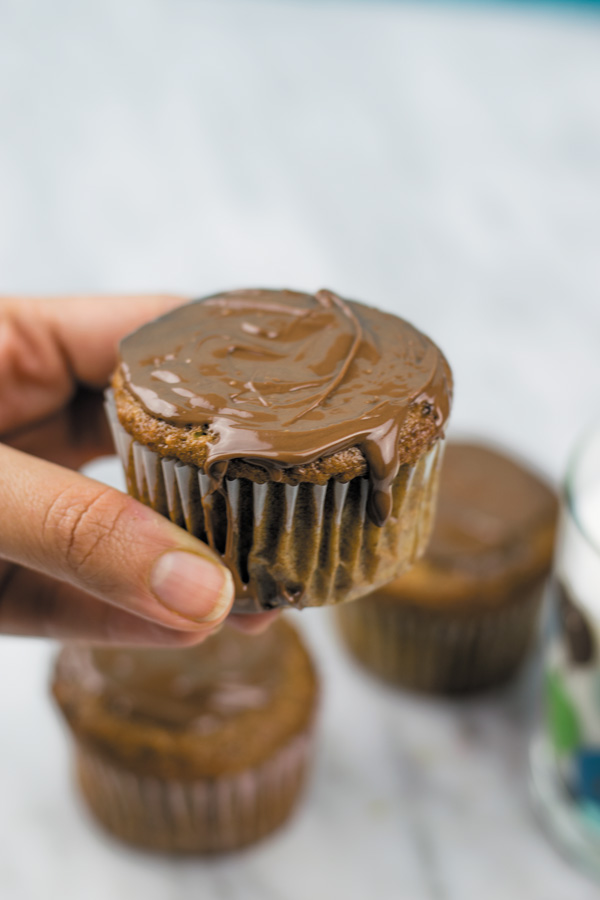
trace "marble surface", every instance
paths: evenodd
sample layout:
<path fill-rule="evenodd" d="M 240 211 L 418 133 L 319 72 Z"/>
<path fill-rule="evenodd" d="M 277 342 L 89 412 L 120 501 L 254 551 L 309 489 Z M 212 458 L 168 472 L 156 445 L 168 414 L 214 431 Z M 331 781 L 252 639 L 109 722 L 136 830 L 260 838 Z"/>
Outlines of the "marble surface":
<path fill-rule="evenodd" d="M 0 290 L 14 293 L 173 290 L 194 294 L 251 284 L 333 288 L 405 315 L 437 339 L 454 365 L 457 387 L 453 431 L 489 435 L 526 455 L 558 480 L 577 433 L 600 412 L 600 19 L 591 13 L 494 6 L 266 0 L 106 0 L 101 4 L 24 0 L 2 4 L 0 18 Z M 55 648 L 41 642 L 3 639 L 0 646 L 0 893 L 3 900 L 168 898 L 402 900 L 591 900 L 599 892 L 555 855 L 534 823 L 526 791 L 526 738 L 536 697 L 535 666 L 508 692 L 461 704 L 431 702 L 384 690 L 351 664 L 338 646 L 327 615 L 316 610 L 300 616 L 325 676 L 322 720 L 315 772 L 304 804 L 290 827 L 254 850 L 218 862 L 174 862 L 135 855 L 112 844 L 92 828 L 71 789 L 67 738 L 47 698 L 48 667 Z"/>

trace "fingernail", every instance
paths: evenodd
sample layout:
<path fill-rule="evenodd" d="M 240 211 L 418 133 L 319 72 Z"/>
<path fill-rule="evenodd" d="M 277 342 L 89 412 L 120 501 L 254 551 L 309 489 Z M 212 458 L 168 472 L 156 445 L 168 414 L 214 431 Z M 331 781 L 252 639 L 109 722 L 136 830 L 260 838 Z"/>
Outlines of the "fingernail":
<path fill-rule="evenodd" d="M 196 553 L 183 551 L 169 551 L 158 558 L 153 567 L 150 579 L 150 587 L 157 600 L 170 611 L 175 613 L 190 621 L 201 623 L 210 623 L 222 618 L 228 611 L 231 605 L 234 592 L 233 579 L 228 569 Z"/>

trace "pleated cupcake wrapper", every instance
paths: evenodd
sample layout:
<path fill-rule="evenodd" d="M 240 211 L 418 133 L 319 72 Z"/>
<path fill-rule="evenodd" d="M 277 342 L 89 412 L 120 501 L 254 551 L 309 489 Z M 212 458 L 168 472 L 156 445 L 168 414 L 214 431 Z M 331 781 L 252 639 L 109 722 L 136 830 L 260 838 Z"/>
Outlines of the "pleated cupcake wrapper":
<path fill-rule="evenodd" d="M 462 693 L 486 688 L 503 682 L 513 674 L 524 659 L 533 639 L 542 597 L 542 586 L 536 586 L 503 607 L 467 616 L 454 616 L 449 612 L 375 602 L 368 597 L 337 610 L 337 620 L 342 637 L 353 655 L 372 672 L 390 683 L 411 689 L 436 693 Z"/>
<path fill-rule="evenodd" d="M 234 850 L 257 841 L 279 827 L 290 815 L 304 783 L 312 746 L 311 734 L 306 733 L 297 736 L 268 760 L 259 766 L 234 775 L 192 780 L 163 779 L 136 774 L 117 765 L 82 744 L 78 745 L 77 762 L 79 783 L 88 805 L 96 819 L 117 838 L 145 849 L 169 853 L 207 854 Z"/>
<path fill-rule="evenodd" d="M 160 455 L 133 439 L 118 421 L 114 398 L 109 390 L 105 404 L 117 451 L 125 469 L 129 493 L 212 546 L 237 571 L 238 583 L 245 585 L 233 608 L 239 612 L 259 611 L 278 606 L 316 606 L 354 599 L 397 576 L 423 554 L 431 529 L 443 449 L 441 439 L 413 465 L 402 466 L 392 488 L 392 515 L 381 529 L 372 523 L 366 513 L 369 484 L 366 478 L 357 478 L 345 483 L 331 479 L 324 485 L 304 483 L 295 486 L 274 482 L 260 484 L 244 478 L 224 479 L 225 498 L 220 493 L 209 495 L 210 478 L 198 468 Z"/>

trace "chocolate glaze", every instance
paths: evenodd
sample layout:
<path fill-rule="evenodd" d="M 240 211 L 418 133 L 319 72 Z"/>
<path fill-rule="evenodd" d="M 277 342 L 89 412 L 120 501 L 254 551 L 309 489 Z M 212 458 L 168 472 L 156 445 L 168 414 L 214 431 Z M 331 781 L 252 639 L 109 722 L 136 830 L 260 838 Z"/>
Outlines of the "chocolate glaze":
<path fill-rule="evenodd" d="M 213 491 L 220 489 L 230 459 L 245 459 L 266 468 L 275 481 L 278 469 L 309 463 L 340 450 L 358 446 L 367 460 L 370 488 L 367 512 L 375 524 L 382 525 L 391 512 L 391 487 L 402 460 L 401 430 L 409 411 L 420 405 L 420 415 L 433 417 L 437 436 L 442 434 L 449 412 L 452 388 L 450 370 L 441 352 L 428 338 L 401 319 L 322 290 L 313 296 L 288 290 L 239 290 L 206 298 L 181 307 L 124 338 L 121 347 L 121 366 L 127 388 L 149 414 L 174 425 L 198 430 L 211 436 L 205 472 L 210 476 Z"/>
<path fill-rule="evenodd" d="M 277 683 L 279 663 L 276 629 L 251 639 L 227 627 L 199 646 L 184 650 L 169 650 L 96 648 L 90 650 L 86 665 L 89 690 L 100 696 L 115 715 L 121 715 L 128 720 L 139 720 L 176 729 L 191 729 L 203 733 L 213 732 L 224 721 L 251 709 L 259 709 L 266 706 Z M 80 671 L 78 680 L 87 676 Z"/>

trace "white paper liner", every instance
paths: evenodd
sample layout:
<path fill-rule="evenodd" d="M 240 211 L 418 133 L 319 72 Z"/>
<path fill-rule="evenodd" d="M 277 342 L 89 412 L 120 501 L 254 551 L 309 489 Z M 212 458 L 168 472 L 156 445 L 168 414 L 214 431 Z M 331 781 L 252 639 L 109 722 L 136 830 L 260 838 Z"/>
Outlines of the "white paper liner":
<path fill-rule="evenodd" d="M 145 849 L 170 853 L 208 854 L 234 850 L 261 839 L 281 825 L 292 812 L 305 779 L 312 746 L 312 734 L 304 733 L 295 737 L 272 757 L 257 767 L 233 775 L 192 780 L 161 779 L 136 774 L 121 767 L 82 744 L 78 744 L 77 761 L 79 783 L 91 811 L 105 828 L 120 839 Z"/>
<path fill-rule="evenodd" d="M 199 468 L 163 457 L 134 440 L 120 424 L 111 390 L 106 394 L 106 409 L 117 450 L 125 470 L 129 493 L 206 542 L 222 555 L 228 547 L 227 563 L 236 569 L 238 582 L 244 586 L 233 607 L 236 612 L 255 612 L 280 606 L 317 606 L 355 599 L 388 582 L 410 567 L 424 552 L 432 526 L 444 441 L 440 440 L 412 466 L 402 466 L 392 488 L 393 512 L 383 527 L 376 526 L 366 515 L 369 480 L 361 477 L 345 483 L 332 479 L 325 485 L 303 483 L 295 486 L 272 482 L 261 484 L 245 479 L 225 479 L 226 504 L 219 495 L 209 496 L 209 478 Z M 205 515 L 210 515 L 212 528 L 206 528 Z"/>

